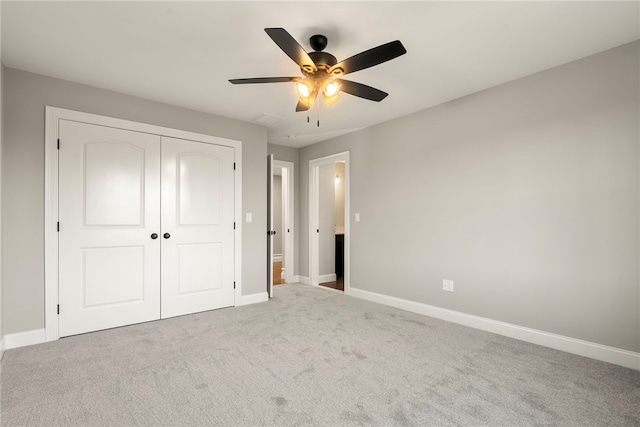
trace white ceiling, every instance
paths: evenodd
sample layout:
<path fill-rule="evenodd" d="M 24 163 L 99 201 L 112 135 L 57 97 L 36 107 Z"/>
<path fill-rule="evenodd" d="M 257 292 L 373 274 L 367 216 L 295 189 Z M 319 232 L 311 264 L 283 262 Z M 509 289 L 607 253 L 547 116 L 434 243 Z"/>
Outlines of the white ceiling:
<path fill-rule="evenodd" d="M 639 2 L 554 2 L 318 2 L 162 2 L 14 2 L 2 1 L 2 60 L 4 65 L 196 110 L 250 122 L 264 114 L 282 119 L 269 127 L 270 143 L 299 147 L 398 117 L 639 39 Z M 306 113 L 294 113 L 297 98 L 292 83 L 232 86 L 227 80 L 233 78 L 301 75 L 299 69 L 262 30 L 266 27 L 284 27 L 309 51 L 308 37 L 319 32 L 330 39 L 326 49 L 340 60 L 373 47 L 399 38 L 409 53 L 392 61 L 346 76 L 350 79 L 391 93 L 381 104 L 344 94 L 336 105 L 311 110 L 311 124 L 306 122 Z M 314 124 L 319 113 L 320 128 Z"/>

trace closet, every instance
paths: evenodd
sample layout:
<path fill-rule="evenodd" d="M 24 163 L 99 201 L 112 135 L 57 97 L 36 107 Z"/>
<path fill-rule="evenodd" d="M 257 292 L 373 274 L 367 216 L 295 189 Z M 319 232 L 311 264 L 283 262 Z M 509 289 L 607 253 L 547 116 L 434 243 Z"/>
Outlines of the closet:
<path fill-rule="evenodd" d="M 60 337 L 234 305 L 234 187 L 234 147 L 226 146 L 70 120 L 59 120 L 58 181 L 58 328 Z"/>

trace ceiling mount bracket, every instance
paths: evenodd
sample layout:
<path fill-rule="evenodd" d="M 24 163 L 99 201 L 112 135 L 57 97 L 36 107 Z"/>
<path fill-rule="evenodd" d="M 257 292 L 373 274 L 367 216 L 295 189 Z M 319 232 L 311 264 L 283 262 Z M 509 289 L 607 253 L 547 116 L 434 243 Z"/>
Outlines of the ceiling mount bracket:
<path fill-rule="evenodd" d="M 310 45 L 314 51 L 321 51 L 325 49 L 327 45 L 328 41 L 326 36 L 318 34 L 317 34 L 310 37 Z"/>

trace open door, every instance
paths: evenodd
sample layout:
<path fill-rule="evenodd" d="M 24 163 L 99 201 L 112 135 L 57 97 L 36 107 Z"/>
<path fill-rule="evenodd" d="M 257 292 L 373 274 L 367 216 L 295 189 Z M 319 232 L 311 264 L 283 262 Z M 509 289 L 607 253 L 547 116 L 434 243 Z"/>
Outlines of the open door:
<path fill-rule="evenodd" d="M 269 154 L 267 160 L 267 206 L 268 204 L 267 213 L 267 228 L 268 226 L 267 235 L 267 291 L 270 299 L 273 297 L 273 237 L 275 234 L 273 224 L 273 165 L 274 159 L 273 154 Z"/>

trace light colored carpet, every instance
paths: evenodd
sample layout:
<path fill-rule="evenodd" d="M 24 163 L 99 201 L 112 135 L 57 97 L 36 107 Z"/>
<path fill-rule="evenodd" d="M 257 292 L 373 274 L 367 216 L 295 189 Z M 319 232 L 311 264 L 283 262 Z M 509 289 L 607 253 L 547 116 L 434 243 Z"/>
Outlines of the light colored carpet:
<path fill-rule="evenodd" d="M 367 425 L 515 425 L 640 426 L 640 372 L 360 300 L 332 291 L 297 284 L 277 286 L 275 297 L 268 303 L 214 311 L 67 338 L 55 342 L 7 351 L 2 362 L 1 416 L 3 425 Z"/>

